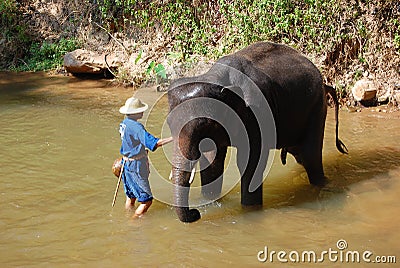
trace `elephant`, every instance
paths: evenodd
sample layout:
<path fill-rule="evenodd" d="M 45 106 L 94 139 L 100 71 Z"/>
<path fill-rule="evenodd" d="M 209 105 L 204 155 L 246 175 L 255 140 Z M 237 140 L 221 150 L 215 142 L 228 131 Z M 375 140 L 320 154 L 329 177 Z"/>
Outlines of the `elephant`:
<path fill-rule="evenodd" d="M 196 163 L 200 162 L 202 193 L 207 198 L 218 198 L 221 192 L 224 169 L 224 162 L 229 145 L 237 148 L 237 164 L 241 178 L 241 205 L 246 206 L 262 206 L 263 173 L 271 150 L 281 149 L 281 160 L 285 165 L 287 153 L 292 154 L 298 163 L 305 168 L 310 184 L 323 185 L 328 181 L 324 174 L 322 162 L 322 152 L 327 106 L 327 94 L 331 95 L 335 105 L 336 135 L 336 147 L 342 153 L 347 153 L 347 148 L 338 137 L 338 101 L 335 89 L 323 83 L 321 73 L 315 65 L 298 51 L 286 45 L 269 42 L 256 42 L 234 53 L 221 58 L 204 74 L 193 77 L 180 78 L 172 82 L 168 89 L 169 114 L 167 120 L 173 139 L 172 177 L 173 183 L 174 207 L 181 222 L 194 222 L 201 218 L 200 212 L 195 208 L 189 209 L 190 172 Z"/>

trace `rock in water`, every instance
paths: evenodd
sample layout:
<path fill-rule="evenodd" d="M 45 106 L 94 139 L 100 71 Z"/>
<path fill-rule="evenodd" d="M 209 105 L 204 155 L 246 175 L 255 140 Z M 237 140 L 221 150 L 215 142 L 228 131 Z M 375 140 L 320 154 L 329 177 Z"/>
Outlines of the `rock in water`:
<path fill-rule="evenodd" d="M 352 93 L 354 97 L 355 100 L 362 103 L 363 104 L 370 104 L 376 101 L 376 97 L 378 89 L 378 87 L 375 82 L 372 81 L 367 79 L 363 79 L 356 82 L 352 89 Z"/>
<path fill-rule="evenodd" d="M 71 73 L 75 75 L 89 74 L 96 75 L 103 75 L 107 76 L 111 74 L 109 69 L 112 71 L 117 69 L 122 63 L 116 56 L 111 54 L 106 56 L 106 54 L 100 55 L 94 52 L 82 49 L 78 49 L 68 53 L 64 57 L 64 66 L 67 72 Z M 108 62 L 108 68 L 107 66 Z"/>
<path fill-rule="evenodd" d="M 395 101 L 396 101 L 399 106 L 400 106 L 400 89 L 396 89 L 398 90 L 394 90 L 393 93 L 393 97 Z"/>

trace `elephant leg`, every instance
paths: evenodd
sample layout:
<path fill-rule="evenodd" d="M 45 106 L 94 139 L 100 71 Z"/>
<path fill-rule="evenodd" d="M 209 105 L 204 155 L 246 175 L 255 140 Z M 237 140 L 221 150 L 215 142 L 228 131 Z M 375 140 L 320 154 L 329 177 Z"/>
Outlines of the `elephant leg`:
<path fill-rule="evenodd" d="M 304 163 L 303 165 L 306 170 L 309 180 L 310 183 L 314 185 L 322 186 L 326 184 L 326 178 L 324 175 L 323 167 L 322 162 L 322 154 L 317 151 L 311 152 L 313 151 L 305 150 L 308 151 L 304 153 Z"/>
<path fill-rule="evenodd" d="M 285 165 L 286 165 L 287 154 L 288 150 L 287 148 L 282 148 L 281 151 L 281 156 L 280 154 L 282 164 Z"/>
<path fill-rule="evenodd" d="M 303 166 L 307 173 L 310 183 L 316 185 L 323 185 L 325 180 L 322 163 L 322 146 L 320 146 L 316 143 L 304 142 L 302 145 L 289 148 L 288 151 L 290 153 L 295 157 L 297 163 Z"/>
<path fill-rule="evenodd" d="M 227 151 L 227 147 L 221 147 L 216 150 L 207 152 L 204 152 L 200 160 L 200 172 L 201 178 L 202 192 L 203 196 L 209 199 L 215 199 L 219 197 L 221 193 L 223 180 L 224 164 L 225 159 Z"/>
<path fill-rule="evenodd" d="M 250 153 L 248 156 L 248 150 L 241 150 L 241 148 L 238 148 L 237 162 L 238 166 L 241 176 L 241 204 L 244 206 L 249 206 L 262 205 L 263 201 L 263 190 L 262 192 L 263 184 L 263 173 L 266 165 L 266 161 L 268 158 L 268 152 L 261 155 L 261 150 L 260 146 L 254 146 L 250 149 Z"/>
<path fill-rule="evenodd" d="M 301 146 L 295 146 L 287 148 L 287 151 L 295 157 L 296 161 L 298 164 L 303 165 L 302 154 L 302 150 L 303 150 Z"/>
<path fill-rule="evenodd" d="M 315 118 L 311 118 L 309 126 L 303 144 L 299 147 L 300 151 L 296 159 L 299 158 L 307 173 L 310 183 L 316 185 L 324 185 L 326 182 L 326 178 L 324 175 L 322 160 L 322 152 L 324 132 L 326 112 L 326 107 L 315 114 L 319 115 Z"/>

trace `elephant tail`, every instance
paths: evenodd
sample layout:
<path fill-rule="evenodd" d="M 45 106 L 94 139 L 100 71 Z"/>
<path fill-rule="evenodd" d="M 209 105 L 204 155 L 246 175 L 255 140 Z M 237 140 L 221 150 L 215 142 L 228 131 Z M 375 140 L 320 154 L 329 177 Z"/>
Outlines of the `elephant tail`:
<path fill-rule="evenodd" d="M 338 116 L 339 108 L 339 102 L 337 96 L 336 91 L 333 87 L 326 85 L 324 85 L 325 94 L 329 94 L 332 98 L 334 102 L 335 107 L 335 111 L 336 131 L 336 146 L 339 152 L 343 153 L 344 154 L 348 154 L 348 150 L 345 144 L 340 140 L 338 136 L 339 128 L 339 120 Z"/>

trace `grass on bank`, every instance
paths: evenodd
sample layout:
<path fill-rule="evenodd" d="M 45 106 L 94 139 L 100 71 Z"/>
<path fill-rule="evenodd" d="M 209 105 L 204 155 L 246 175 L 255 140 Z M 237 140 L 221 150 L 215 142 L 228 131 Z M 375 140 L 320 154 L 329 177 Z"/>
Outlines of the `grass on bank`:
<path fill-rule="evenodd" d="M 17 71 L 44 71 L 53 70 L 59 68 L 63 65 L 63 58 L 65 54 L 76 49 L 80 47 L 80 43 L 75 39 L 67 39 L 61 38 L 58 42 L 50 43 L 45 41 L 41 43 L 39 42 L 33 42 L 24 60 L 19 60 L 23 63 L 21 63 L 11 69 Z"/>

